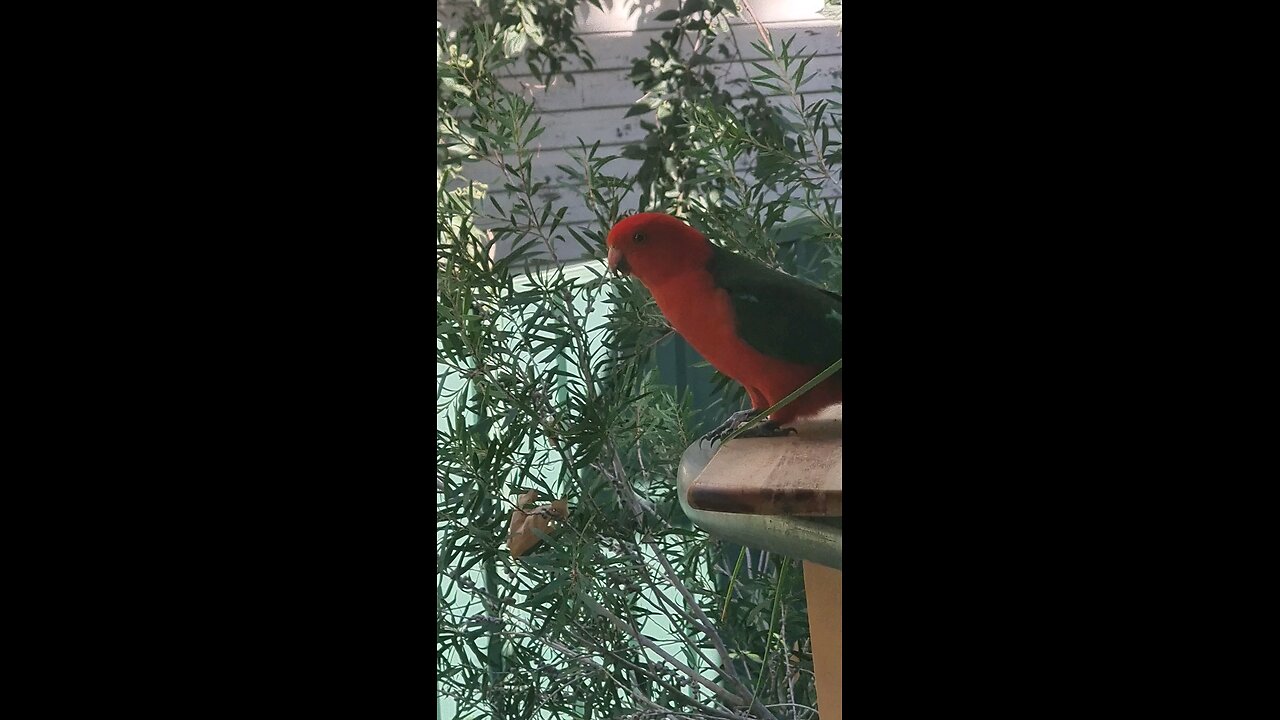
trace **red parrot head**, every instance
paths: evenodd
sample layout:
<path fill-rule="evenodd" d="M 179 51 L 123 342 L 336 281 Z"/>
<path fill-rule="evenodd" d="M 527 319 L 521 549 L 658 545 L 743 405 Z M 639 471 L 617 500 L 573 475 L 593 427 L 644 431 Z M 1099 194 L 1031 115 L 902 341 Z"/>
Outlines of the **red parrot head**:
<path fill-rule="evenodd" d="M 609 269 L 622 275 L 633 274 L 647 286 L 659 282 L 681 269 L 706 263 L 711 248 L 705 236 L 678 218 L 662 213 L 638 213 L 622 219 L 612 229 L 607 237 Z"/>

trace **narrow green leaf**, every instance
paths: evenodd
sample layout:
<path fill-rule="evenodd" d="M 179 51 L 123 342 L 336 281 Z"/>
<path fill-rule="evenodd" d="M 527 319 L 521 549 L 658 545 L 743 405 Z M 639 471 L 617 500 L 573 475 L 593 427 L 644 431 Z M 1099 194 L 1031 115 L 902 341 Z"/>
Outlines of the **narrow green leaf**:
<path fill-rule="evenodd" d="M 624 118 L 643 115 L 653 111 L 652 107 L 646 103 L 641 102 L 635 104 L 624 114 Z"/>

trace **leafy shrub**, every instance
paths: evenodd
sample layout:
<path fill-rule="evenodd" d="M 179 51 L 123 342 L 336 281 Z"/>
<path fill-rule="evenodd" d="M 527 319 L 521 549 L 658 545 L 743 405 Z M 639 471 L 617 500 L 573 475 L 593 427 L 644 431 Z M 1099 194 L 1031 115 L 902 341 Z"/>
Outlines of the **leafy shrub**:
<path fill-rule="evenodd" d="M 566 266 L 563 248 L 579 247 L 587 259 L 603 259 L 605 232 L 629 209 L 665 211 L 687 218 L 715 241 L 838 291 L 841 281 L 842 108 L 838 88 L 814 86 L 807 53 L 792 39 L 759 38 L 748 61 L 726 23 L 738 10 L 730 0 L 687 0 L 631 72 L 646 138 L 614 156 L 581 142 L 559 200 L 543 199 L 532 167 L 537 138 L 546 129 L 529 100 L 503 87 L 499 77 L 521 62 L 543 84 L 561 76 L 573 57 L 591 68 L 591 57 L 573 30 L 576 2 L 481 0 L 455 23 L 437 29 L 437 611 L 439 688 L 463 717 L 679 717 L 729 717 L 732 710 L 758 717 L 811 717 L 815 699 L 802 578 L 797 561 L 729 547 L 690 526 L 675 496 L 675 475 L 682 452 L 700 433 L 689 398 L 660 381 L 653 364 L 655 348 L 672 333 L 644 288 L 605 277 L 600 262 Z M 513 511 L 526 490 L 537 490 L 540 505 L 565 498 L 570 514 L 535 550 L 515 560 L 504 545 Z M 729 59 L 751 69 L 743 82 L 722 87 L 710 65 Z M 562 222 L 570 203 L 582 203 L 597 219 L 587 228 Z M 504 193 L 468 178 L 480 164 L 497 170 Z M 741 406 L 741 389 L 722 379 L 717 388 L 725 408 Z M 623 157 L 641 161 L 634 175 L 613 175 L 610 166 Z"/>

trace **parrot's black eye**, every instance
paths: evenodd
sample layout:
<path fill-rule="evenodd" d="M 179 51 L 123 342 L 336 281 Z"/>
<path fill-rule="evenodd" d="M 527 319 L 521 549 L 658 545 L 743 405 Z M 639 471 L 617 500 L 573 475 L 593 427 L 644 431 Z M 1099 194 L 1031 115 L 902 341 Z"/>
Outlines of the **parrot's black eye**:
<path fill-rule="evenodd" d="M 637 243 L 643 243 L 644 239 L 644 235 L 641 233 L 635 233 L 633 236 L 633 241 Z"/>

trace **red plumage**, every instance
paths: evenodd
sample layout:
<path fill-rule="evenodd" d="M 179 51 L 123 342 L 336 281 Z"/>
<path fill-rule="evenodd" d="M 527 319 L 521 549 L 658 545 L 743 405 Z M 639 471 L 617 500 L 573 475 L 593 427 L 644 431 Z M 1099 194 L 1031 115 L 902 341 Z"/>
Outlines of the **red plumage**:
<path fill-rule="evenodd" d="M 777 324 L 755 331 L 751 340 L 743 336 L 752 321 L 742 310 L 760 302 L 752 293 L 774 292 L 767 297 L 813 304 L 813 296 L 822 298 L 821 311 L 840 307 L 838 297 L 801 281 L 738 256 L 731 259 L 735 284 L 727 283 L 728 251 L 714 246 L 702 234 L 679 219 L 660 213 L 640 213 L 621 220 L 608 235 L 609 265 L 612 270 L 632 274 L 644 284 L 673 328 L 716 369 L 745 387 L 755 411 L 766 409 L 810 380 L 835 359 L 818 356 L 822 363 L 798 362 L 761 350 L 771 346 L 758 339 Z M 842 400 L 842 373 L 838 372 L 770 417 L 777 426 L 815 413 Z M 788 313 L 806 312 L 803 308 L 792 307 L 781 310 Z M 839 337 L 835 339 L 836 354 L 839 358 Z"/>

